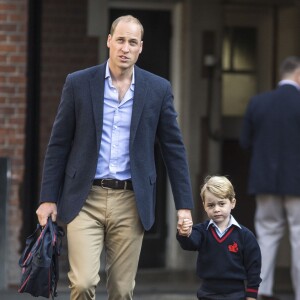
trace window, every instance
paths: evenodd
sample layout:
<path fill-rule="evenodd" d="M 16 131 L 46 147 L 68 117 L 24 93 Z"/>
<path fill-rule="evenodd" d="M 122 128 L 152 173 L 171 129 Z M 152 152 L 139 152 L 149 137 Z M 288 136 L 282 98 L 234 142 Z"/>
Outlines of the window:
<path fill-rule="evenodd" d="M 222 81 L 223 85 L 222 94 L 222 112 L 223 116 L 241 116 L 244 114 L 249 98 L 255 94 L 257 90 L 256 75 L 257 68 L 256 65 L 257 58 L 256 51 L 256 42 L 257 30 L 253 27 L 226 27 L 224 32 L 223 47 L 222 70 Z"/>

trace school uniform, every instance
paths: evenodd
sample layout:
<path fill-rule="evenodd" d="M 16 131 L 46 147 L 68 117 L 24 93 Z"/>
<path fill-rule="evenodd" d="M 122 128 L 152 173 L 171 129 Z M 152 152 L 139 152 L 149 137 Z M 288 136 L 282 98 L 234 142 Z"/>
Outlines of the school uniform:
<path fill-rule="evenodd" d="M 241 300 L 250 297 L 256 298 L 261 280 L 260 276 L 261 264 L 261 255 L 259 246 L 253 233 L 245 227 L 237 223 L 235 219 L 231 215 L 231 220 L 227 229 L 221 234 L 216 226 L 212 221 L 208 220 L 203 223 L 197 224 L 193 226 L 191 235 L 188 237 L 181 236 L 177 233 L 177 239 L 184 250 L 194 251 L 198 251 L 197 268 L 197 274 L 201 280 L 201 285 L 197 292 L 198 299 L 220 299 Z"/>

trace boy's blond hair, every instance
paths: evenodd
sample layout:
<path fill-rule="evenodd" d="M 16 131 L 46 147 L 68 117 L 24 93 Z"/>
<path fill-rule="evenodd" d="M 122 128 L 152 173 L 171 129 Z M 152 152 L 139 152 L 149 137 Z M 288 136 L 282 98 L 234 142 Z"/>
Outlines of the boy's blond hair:
<path fill-rule="evenodd" d="M 229 180 L 224 176 L 209 176 L 205 178 L 204 183 L 204 184 L 201 189 L 201 193 L 200 193 L 203 203 L 205 203 L 205 192 L 206 190 L 210 192 L 215 196 L 222 199 L 228 199 L 231 201 L 236 198 L 235 197 L 235 192 L 233 186 Z"/>

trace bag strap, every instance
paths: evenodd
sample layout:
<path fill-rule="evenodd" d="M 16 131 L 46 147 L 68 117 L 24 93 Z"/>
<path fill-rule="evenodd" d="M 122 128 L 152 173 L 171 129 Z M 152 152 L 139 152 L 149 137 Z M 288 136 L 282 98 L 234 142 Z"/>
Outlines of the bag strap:
<path fill-rule="evenodd" d="M 48 220 L 47 224 L 48 224 L 51 236 L 52 246 L 52 248 L 55 244 L 56 240 L 56 236 L 53 223 L 52 219 L 49 216 Z"/>
<path fill-rule="evenodd" d="M 60 251 L 62 242 L 62 236 L 64 236 L 64 232 L 63 229 L 54 222 L 53 223 L 51 218 L 48 219 L 48 220 L 51 237 L 52 242 L 51 243 L 52 245 L 51 250 L 53 269 L 54 275 L 53 273 L 52 282 L 51 295 L 53 300 L 57 295 L 57 285 L 59 277 L 59 273 L 58 256 L 60 255 Z"/>
<path fill-rule="evenodd" d="M 37 233 L 38 231 L 42 231 L 42 228 L 38 223 L 37 226 L 35 230 L 31 235 L 27 237 L 24 251 L 23 251 L 21 256 L 19 260 L 19 266 L 22 267 L 24 262 L 28 256 L 28 255 L 33 248 L 34 245 L 36 241 Z"/>

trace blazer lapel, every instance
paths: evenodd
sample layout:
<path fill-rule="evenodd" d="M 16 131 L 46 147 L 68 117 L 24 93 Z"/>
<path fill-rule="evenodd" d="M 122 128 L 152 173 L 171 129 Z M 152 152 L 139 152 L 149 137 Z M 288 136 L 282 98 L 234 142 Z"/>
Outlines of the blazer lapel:
<path fill-rule="evenodd" d="M 147 96 L 148 86 L 144 77 L 141 71 L 141 69 L 136 66 L 135 67 L 135 84 L 134 95 L 132 113 L 131 125 L 130 136 L 130 146 L 133 143 L 138 126 L 143 109 L 145 102 Z"/>
<path fill-rule="evenodd" d="M 103 115 L 104 92 L 104 90 L 105 68 L 106 64 L 101 64 L 90 81 L 90 88 L 93 108 L 93 112 L 95 124 L 96 131 L 97 149 L 99 150 L 102 131 Z"/>

